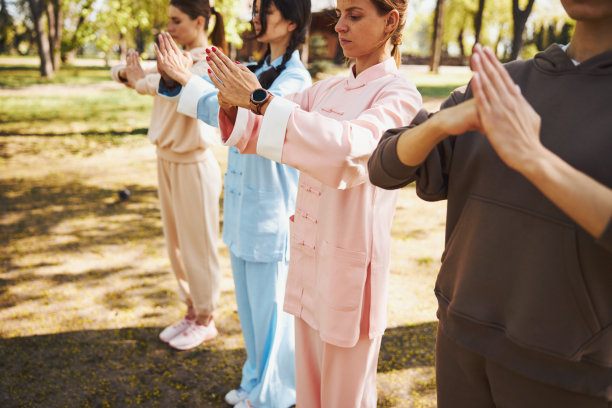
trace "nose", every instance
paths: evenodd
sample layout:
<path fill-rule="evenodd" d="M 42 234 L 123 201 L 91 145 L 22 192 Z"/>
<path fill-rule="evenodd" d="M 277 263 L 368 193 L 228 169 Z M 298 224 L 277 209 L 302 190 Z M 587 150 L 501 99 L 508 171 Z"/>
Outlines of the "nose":
<path fill-rule="evenodd" d="M 337 33 L 343 33 L 347 32 L 348 28 L 347 24 L 345 22 L 344 18 L 341 16 L 338 20 L 334 28 Z"/>

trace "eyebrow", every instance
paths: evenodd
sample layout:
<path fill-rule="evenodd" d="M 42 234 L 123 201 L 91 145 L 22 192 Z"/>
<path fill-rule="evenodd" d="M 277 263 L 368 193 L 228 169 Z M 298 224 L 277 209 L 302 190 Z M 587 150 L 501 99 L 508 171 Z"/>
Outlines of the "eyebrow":
<path fill-rule="evenodd" d="M 346 9 L 345 12 L 355 11 L 360 10 L 358 11 L 362 11 L 364 10 L 360 7 L 356 6 L 353 6 Z M 336 8 L 336 10 L 341 12 L 343 11 L 338 8 Z"/>

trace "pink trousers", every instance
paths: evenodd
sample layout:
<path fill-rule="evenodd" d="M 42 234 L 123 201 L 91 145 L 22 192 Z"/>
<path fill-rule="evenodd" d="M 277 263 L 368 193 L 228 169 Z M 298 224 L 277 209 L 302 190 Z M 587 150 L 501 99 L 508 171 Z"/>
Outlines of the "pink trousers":
<path fill-rule="evenodd" d="M 296 401 L 296 408 L 375 408 L 377 403 L 376 373 L 382 335 L 371 340 L 368 335 L 369 324 L 370 294 L 369 282 L 366 282 L 363 312 L 361 318 L 360 337 L 355 346 L 349 348 L 336 346 L 322 341 L 318 331 L 310 327 L 306 322 L 299 318 L 295 317 Z"/>

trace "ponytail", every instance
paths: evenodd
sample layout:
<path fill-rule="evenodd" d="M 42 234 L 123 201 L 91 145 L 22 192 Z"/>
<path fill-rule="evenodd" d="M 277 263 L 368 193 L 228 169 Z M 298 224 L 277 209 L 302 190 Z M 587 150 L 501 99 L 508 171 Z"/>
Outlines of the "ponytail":
<path fill-rule="evenodd" d="M 225 34 L 224 21 L 222 14 L 217 11 L 214 6 L 211 9 L 212 15 L 216 16 L 215 17 L 215 25 L 209 37 L 210 40 L 214 45 L 222 50 L 224 54 L 228 54 L 228 47 Z"/>

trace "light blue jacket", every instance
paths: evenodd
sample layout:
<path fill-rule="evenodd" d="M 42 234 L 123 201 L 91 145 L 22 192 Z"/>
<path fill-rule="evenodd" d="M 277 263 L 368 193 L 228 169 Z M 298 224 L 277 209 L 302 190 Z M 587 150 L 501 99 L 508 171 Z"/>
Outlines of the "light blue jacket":
<path fill-rule="evenodd" d="M 235 147 L 229 147 L 227 170 L 224 179 L 224 198 L 223 239 L 234 255 L 250 262 L 279 262 L 287 259 L 289 248 L 289 217 L 294 214 L 299 172 L 293 168 L 256 155 L 241 155 Z M 301 91 L 313 84 L 310 75 L 301 62 L 298 51 L 294 51 L 284 70 L 268 89 L 274 95 L 283 96 Z M 198 87 L 197 110 L 195 106 L 183 108 L 186 113 L 190 111 L 209 125 L 218 127 L 218 116 L 219 106 L 217 96 L 218 89 L 200 83 Z M 160 84 L 159 93 L 166 96 L 175 96 L 186 93 L 180 89 L 168 91 Z M 267 60 L 254 74 L 258 75 L 271 67 Z M 278 66 L 283 61 L 281 57 L 272 62 L 272 66 Z M 211 84 L 208 76 L 201 77 Z"/>

